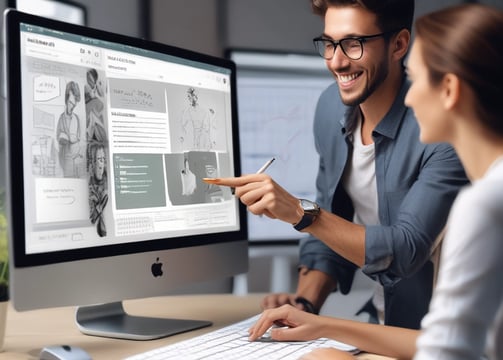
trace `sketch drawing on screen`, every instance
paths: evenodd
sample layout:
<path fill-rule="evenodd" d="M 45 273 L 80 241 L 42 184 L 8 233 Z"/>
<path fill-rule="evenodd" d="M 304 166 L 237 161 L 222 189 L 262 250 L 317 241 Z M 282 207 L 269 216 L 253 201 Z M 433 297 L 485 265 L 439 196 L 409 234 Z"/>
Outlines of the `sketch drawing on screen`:
<path fill-rule="evenodd" d="M 122 300 L 170 294 L 192 284 L 229 277 L 247 270 L 246 216 L 243 208 L 228 188 L 204 183 L 202 178 L 240 175 L 234 62 L 177 48 L 48 19 L 9 9 L 5 15 L 6 46 L 8 197 L 12 258 L 9 287 L 13 304 L 18 310 L 79 304 L 77 318 L 79 329 L 86 334 L 137 339 L 151 339 L 209 325 L 207 321 L 176 321 L 130 317 L 122 308 Z M 70 273 L 82 274 L 77 283 Z M 128 330 L 121 325 L 138 321 Z"/>
<path fill-rule="evenodd" d="M 197 90 L 193 87 L 189 87 L 187 91 L 187 97 L 189 102 L 188 106 L 184 108 L 181 120 L 182 130 L 182 134 L 179 138 L 183 149 L 204 149 L 208 150 L 212 148 L 211 132 L 213 120 L 215 116 L 215 110 L 211 108 L 207 108 L 200 105 L 198 97 Z"/>

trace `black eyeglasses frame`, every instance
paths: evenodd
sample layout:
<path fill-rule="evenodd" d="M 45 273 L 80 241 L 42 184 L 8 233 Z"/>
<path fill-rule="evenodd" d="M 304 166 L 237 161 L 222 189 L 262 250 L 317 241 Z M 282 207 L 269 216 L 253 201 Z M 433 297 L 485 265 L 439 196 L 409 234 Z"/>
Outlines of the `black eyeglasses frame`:
<path fill-rule="evenodd" d="M 363 56 L 364 48 L 364 43 L 371 39 L 382 37 L 388 37 L 392 34 L 398 31 L 395 30 L 393 30 L 371 35 L 354 36 L 343 38 L 339 40 L 335 40 L 321 36 L 316 37 L 312 40 L 315 48 L 320 56 L 326 60 L 331 60 L 335 54 L 336 48 L 340 45 L 341 49 L 345 56 L 352 60 L 359 60 Z M 348 55 L 344 47 L 341 43 L 348 41 L 356 41 L 359 43 L 361 51 L 360 52 L 360 56 L 355 58 Z M 318 42 L 322 42 L 320 41 L 329 42 L 334 46 L 332 57 L 327 58 L 321 53 L 320 49 L 324 49 L 318 46 Z"/>

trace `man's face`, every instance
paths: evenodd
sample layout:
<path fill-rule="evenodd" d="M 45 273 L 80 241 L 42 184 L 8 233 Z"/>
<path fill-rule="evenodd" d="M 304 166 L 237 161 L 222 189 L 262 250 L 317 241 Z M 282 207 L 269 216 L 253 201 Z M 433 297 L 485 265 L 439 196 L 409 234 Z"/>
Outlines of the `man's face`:
<path fill-rule="evenodd" d="M 343 53 L 339 44 L 331 61 L 326 59 L 326 64 L 338 83 L 342 101 L 347 105 L 354 106 L 363 103 L 381 85 L 388 75 L 389 69 L 388 47 L 384 37 L 376 37 L 363 42 L 363 56 L 357 60 L 351 60 Z M 378 34 L 383 32 L 376 24 L 376 19 L 375 15 L 363 9 L 356 7 L 346 6 L 344 7 L 329 7 L 325 15 L 324 37 L 337 41 L 344 38 Z"/>

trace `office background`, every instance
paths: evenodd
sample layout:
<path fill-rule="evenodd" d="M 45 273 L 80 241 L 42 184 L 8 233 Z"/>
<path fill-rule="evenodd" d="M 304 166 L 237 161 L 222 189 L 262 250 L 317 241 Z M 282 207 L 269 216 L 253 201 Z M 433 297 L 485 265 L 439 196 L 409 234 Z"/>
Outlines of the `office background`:
<path fill-rule="evenodd" d="M 144 38 L 217 56 L 224 56 L 229 49 L 307 53 L 313 53 L 311 38 L 321 33 L 323 28 L 323 20 L 312 14 L 308 0 L 180 0 L 72 0 L 86 6 L 88 26 L 132 36 Z M 250 270 L 248 276 L 248 290 L 252 292 L 265 292 L 271 290 L 271 257 L 266 255 L 250 258 Z M 285 273 L 285 288 L 293 290 L 296 280 L 296 248 L 291 246 L 279 247 L 275 245 L 274 252 L 284 253 L 285 264 L 290 265 Z M 416 16 L 443 7 L 464 2 L 461 0 L 416 0 Z M 2 156 L 0 160 L 0 186 L 3 187 L 5 182 L 4 151 L 4 102 L 0 109 L 0 151 Z M 218 284 L 204 284 L 201 288 L 187 290 L 199 292 L 204 291 L 221 292 L 232 291 L 233 279 L 226 279 Z M 356 285 L 363 295 L 369 290 L 370 283 L 364 278 L 360 278 L 361 282 Z M 503 0 L 484 0 L 479 2 L 503 8 Z M 6 9 L 7 0 L 0 0 L 0 10 Z M 271 250 L 263 253 L 270 254 Z"/>

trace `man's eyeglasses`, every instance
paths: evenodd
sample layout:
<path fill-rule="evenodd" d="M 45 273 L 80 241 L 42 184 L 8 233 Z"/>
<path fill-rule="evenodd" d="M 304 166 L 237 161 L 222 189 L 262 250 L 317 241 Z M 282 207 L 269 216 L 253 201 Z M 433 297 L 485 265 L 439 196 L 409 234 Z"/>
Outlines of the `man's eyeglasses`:
<path fill-rule="evenodd" d="M 331 60 L 335 53 L 337 47 L 339 44 L 343 52 L 347 57 L 353 60 L 359 60 L 363 55 L 363 43 L 371 39 L 388 36 L 395 31 L 389 31 L 373 35 L 344 38 L 338 41 L 322 37 L 313 38 L 314 45 L 320 56 L 327 60 Z"/>

